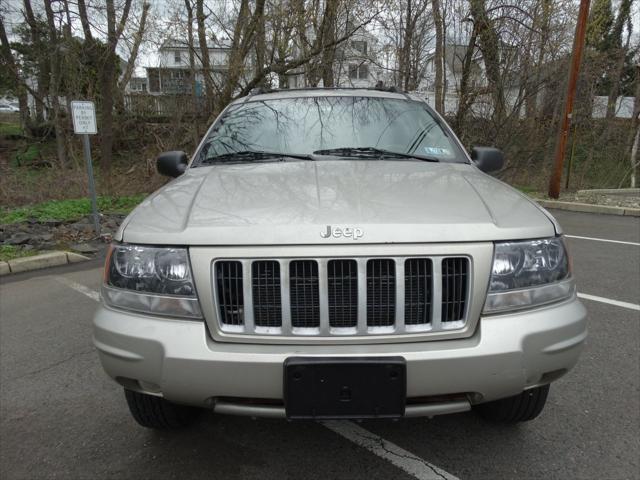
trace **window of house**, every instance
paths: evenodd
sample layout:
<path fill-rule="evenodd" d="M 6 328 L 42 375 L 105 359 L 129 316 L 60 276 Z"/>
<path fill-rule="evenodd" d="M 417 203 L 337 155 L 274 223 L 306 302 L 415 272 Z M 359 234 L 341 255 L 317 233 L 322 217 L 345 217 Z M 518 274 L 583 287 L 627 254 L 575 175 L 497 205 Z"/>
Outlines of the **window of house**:
<path fill-rule="evenodd" d="M 181 52 L 176 50 L 175 52 L 174 50 L 174 59 L 175 63 L 181 63 Z"/>
<path fill-rule="evenodd" d="M 349 78 L 352 80 L 362 79 L 365 80 L 369 78 L 369 64 L 350 64 L 349 67 Z"/>
<path fill-rule="evenodd" d="M 351 43 L 351 47 L 359 53 L 363 55 L 367 55 L 367 42 L 365 41 L 352 41 Z"/>

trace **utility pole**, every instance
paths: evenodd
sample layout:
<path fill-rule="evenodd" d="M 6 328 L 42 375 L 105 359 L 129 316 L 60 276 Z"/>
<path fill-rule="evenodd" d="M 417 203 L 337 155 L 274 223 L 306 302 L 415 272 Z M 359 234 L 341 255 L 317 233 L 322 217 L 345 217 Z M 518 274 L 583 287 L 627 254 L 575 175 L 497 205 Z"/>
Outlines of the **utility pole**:
<path fill-rule="evenodd" d="M 570 128 L 576 87 L 584 45 L 590 0 L 580 0 L 580 4 L 578 18 L 575 35 L 570 69 L 568 82 L 566 102 L 557 137 L 554 166 L 552 176 L 550 180 L 548 193 L 549 197 L 556 199 L 559 197 L 566 145 Z"/>

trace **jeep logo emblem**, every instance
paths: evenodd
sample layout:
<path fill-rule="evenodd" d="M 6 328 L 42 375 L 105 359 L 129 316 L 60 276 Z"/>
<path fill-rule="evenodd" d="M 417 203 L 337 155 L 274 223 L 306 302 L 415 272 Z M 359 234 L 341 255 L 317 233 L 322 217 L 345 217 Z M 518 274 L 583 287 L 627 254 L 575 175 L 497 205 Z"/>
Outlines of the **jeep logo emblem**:
<path fill-rule="evenodd" d="M 359 228 L 347 227 L 333 227 L 330 225 L 326 225 L 326 231 L 321 232 L 320 235 L 323 238 L 352 238 L 353 240 L 357 240 L 361 238 L 364 234 L 363 230 Z"/>

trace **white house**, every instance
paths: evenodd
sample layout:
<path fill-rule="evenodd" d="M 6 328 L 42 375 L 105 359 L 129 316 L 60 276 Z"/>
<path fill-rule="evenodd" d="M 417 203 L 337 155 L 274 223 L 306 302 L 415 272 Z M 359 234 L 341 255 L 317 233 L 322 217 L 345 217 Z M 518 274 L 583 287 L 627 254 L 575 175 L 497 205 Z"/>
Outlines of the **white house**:
<path fill-rule="evenodd" d="M 169 39 L 162 44 L 158 52 L 159 57 L 158 66 L 146 67 L 149 94 L 184 94 L 191 93 L 192 84 L 191 80 L 192 74 L 190 64 L 189 47 L 187 41 Z M 212 74 L 215 80 L 222 81 L 228 69 L 228 62 L 230 47 L 221 43 L 220 45 L 210 45 L 208 50 Z M 194 50 L 194 58 L 196 95 L 203 95 L 204 78 L 200 53 L 200 49 L 196 46 Z"/>

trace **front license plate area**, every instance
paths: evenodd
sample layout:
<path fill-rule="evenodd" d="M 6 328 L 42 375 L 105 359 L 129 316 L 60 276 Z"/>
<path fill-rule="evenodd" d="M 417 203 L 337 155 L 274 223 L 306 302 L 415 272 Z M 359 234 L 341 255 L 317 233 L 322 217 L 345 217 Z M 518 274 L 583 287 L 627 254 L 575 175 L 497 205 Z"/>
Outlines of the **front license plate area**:
<path fill-rule="evenodd" d="M 406 363 L 403 357 L 351 358 L 289 357 L 284 364 L 284 396 L 287 419 L 333 419 L 356 418 L 396 418 L 404 415 L 406 399 Z"/>

